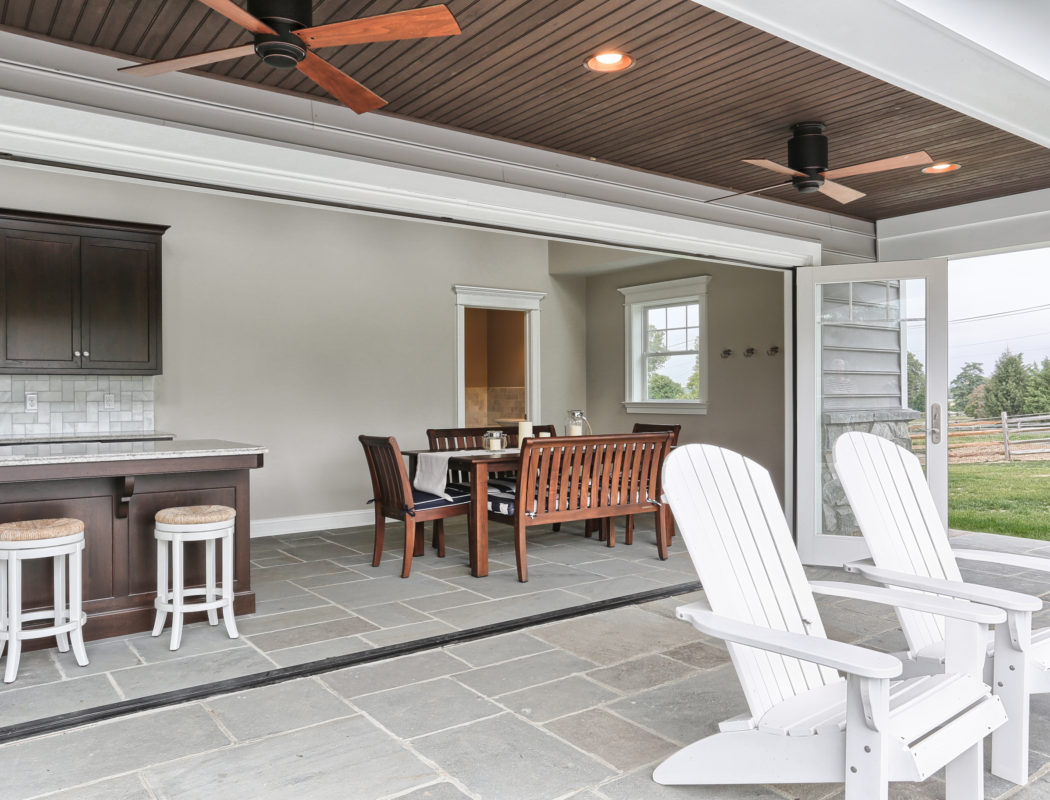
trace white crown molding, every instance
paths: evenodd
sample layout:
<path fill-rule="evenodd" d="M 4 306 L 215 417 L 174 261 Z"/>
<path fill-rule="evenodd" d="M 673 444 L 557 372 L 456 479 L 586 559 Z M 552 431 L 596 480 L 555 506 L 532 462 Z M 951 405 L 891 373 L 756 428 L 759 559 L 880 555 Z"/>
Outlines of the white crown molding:
<path fill-rule="evenodd" d="M 187 74 L 174 74 L 144 81 L 117 74 L 116 68 L 126 61 L 0 31 L 0 87 L 10 100 L 35 101 L 38 123 L 23 132 L 44 139 L 33 146 L 17 139 L 12 127 L 0 128 L 0 150 L 111 168 L 116 160 L 125 170 L 148 172 L 150 142 L 119 136 L 111 142 L 121 158 L 103 158 L 85 142 L 96 129 L 102 137 L 129 125 L 163 126 L 155 151 L 191 132 L 208 138 L 181 141 L 177 159 L 168 147 L 168 174 L 187 175 L 179 161 L 195 162 L 194 153 L 212 155 L 211 180 L 249 192 L 260 182 L 247 179 L 247 155 L 236 151 L 266 145 L 284 150 L 295 159 L 325 156 L 338 160 L 343 169 L 309 176 L 320 180 L 315 199 L 333 199 L 332 185 L 349 171 L 371 176 L 382 166 L 389 178 L 411 173 L 417 180 L 371 183 L 375 191 L 337 200 L 458 221 L 515 227 L 590 241 L 783 266 L 820 260 L 818 243 L 824 243 L 835 259 L 874 258 L 874 225 L 861 220 L 758 197 L 740 197 L 716 203 L 704 202 L 724 195 L 724 190 L 380 114 L 355 115 L 341 106 Z M 111 126 L 101 122 L 70 130 L 74 140 L 55 141 L 58 119 L 49 109 L 88 111 L 119 123 Z M 418 202 L 426 182 L 443 179 L 464 196 L 430 204 Z M 576 202 L 570 218 L 585 211 L 596 224 L 588 235 L 580 224 L 561 226 L 561 205 Z M 495 212 L 499 205 L 513 207 L 525 216 Z M 234 152 L 213 145 L 216 139 L 228 139 Z M 285 180 L 282 191 L 306 190 Z M 199 162 L 186 177 L 199 181 Z M 514 189 L 514 194 L 492 194 L 494 189 Z M 698 249 L 697 241 L 711 242 L 711 248 Z M 272 160 L 251 171 L 267 171 Z M 804 242 L 786 245 L 785 236 Z"/>

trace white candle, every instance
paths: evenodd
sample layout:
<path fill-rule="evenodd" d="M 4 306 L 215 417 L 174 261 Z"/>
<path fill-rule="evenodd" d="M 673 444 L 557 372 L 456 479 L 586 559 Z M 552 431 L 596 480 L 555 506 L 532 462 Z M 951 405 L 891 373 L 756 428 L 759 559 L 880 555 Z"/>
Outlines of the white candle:
<path fill-rule="evenodd" d="M 582 435 L 583 431 L 583 425 L 580 423 L 575 423 L 568 425 L 568 436 L 578 436 Z"/>
<path fill-rule="evenodd" d="M 518 422 L 518 438 L 519 444 L 524 438 L 533 436 L 533 426 L 531 421 L 523 420 Z"/>

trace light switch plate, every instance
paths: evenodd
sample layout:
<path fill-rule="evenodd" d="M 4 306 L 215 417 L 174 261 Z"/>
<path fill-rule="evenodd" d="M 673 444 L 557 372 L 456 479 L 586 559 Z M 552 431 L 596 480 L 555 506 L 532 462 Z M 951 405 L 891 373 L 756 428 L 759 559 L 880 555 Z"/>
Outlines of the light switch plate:
<path fill-rule="evenodd" d="M 103 406 L 104 410 L 111 410 L 116 409 L 115 394 L 111 393 L 105 393 L 104 395 Z"/>
<path fill-rule="evenodd" d="M 37 393 L 33 392 L 25 394 L 25 411 L 30 412 L 38 411 Z"/>

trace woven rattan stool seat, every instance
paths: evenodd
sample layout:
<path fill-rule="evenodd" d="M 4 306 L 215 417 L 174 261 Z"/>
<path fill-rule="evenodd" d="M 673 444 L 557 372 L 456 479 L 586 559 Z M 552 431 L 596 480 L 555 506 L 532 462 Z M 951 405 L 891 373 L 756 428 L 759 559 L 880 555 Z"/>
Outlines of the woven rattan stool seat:
<path fill-rule="evenodd" d="M 60 538 L 84 532 L 84 523 L 78 519 L 66 518 L 51 518 L 10 522 L 0 524 L 0 542 L 22 542 Z"/>
<path fill-rule="evenodd" d="M 210 524 L 222 522 L 234 519 L 236 515 L 235 509 L 220 505 L 201 505 L 195 506 L 164 508 L 155 514 L 155 521 L 162 524 L 183 525 Z"/>

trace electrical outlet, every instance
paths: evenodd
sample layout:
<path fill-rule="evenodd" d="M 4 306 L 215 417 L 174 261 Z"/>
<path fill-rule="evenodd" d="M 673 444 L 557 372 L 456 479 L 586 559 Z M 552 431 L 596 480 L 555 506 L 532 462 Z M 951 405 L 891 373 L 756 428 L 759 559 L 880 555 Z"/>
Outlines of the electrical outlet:
<path fill-rule="evenodd" d="M 38 410 L 38 406 L 37 393 L 25 393 L 25 412 L 33 412 Z"/>
<path fill-rule="evenodd" d="M 104 394 L 103 406 L 104 410 L 112 410 L 116 408 L 115 394 L 111 393 Z"/>

